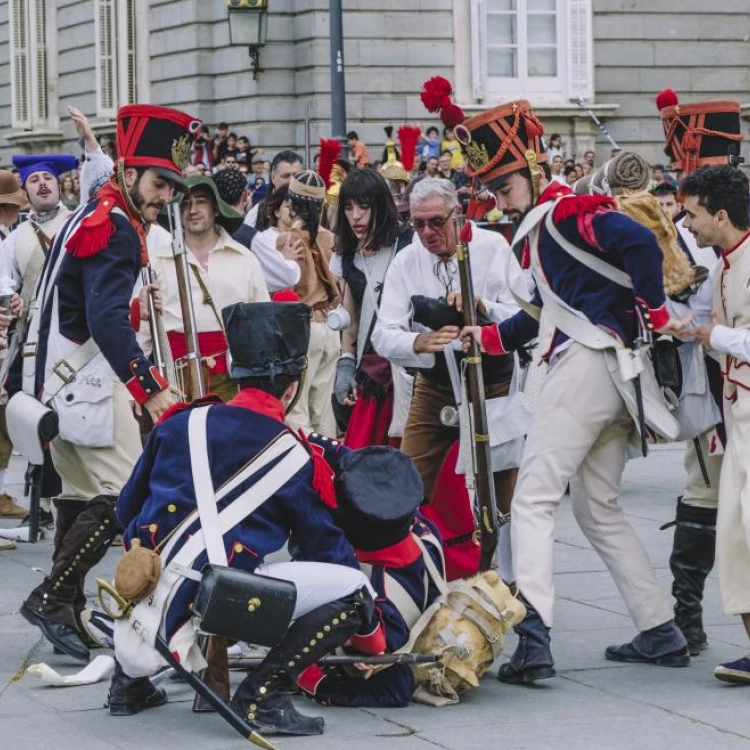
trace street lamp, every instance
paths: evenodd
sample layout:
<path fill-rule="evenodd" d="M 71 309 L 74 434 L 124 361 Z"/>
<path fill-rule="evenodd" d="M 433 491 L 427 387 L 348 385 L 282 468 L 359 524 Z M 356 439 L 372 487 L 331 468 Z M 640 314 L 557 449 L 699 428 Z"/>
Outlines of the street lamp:
<path fill-rule="evenodd" d="M 265 46 L 267 38 L 267 22 L 268 0 L 226 0 L 229 19 L 230 45 L 248 45 L 254 81 L 260 72 L 259 61 L 259 51 L 261 47 Z"/>

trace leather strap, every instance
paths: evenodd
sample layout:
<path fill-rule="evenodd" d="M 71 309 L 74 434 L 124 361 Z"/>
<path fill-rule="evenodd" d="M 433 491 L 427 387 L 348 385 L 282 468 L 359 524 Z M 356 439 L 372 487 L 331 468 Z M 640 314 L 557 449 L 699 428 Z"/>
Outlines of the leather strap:
<path fill-rule="evenodd" d="M 200 270 L 192 263 L 188 263 L 197 281 L 203 295 L 203 303 L 210 306 L 215 316 L 221 331 L 225 333 L 223 322 L 216 308 L 213 298 L 200 274 Z"/>
<path fill-rule="evenodd" d="M 205 406 L 191 409 L 188 424 L 189 446 L 192 477 L 201 525 L 201 529 L 209 560 L 212 564 L 224 566 L 228 564 L 223 537 L 219 530 L 217 500 L 213 485 L 208 455 L 207 417 L 211 407 Z"/>

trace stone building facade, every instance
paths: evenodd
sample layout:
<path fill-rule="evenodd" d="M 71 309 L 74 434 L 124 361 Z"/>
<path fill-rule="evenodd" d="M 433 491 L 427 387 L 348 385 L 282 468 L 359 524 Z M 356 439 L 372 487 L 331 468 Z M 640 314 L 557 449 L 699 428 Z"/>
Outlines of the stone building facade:
<path fill-rule="evenodd" d="M 344 0 L 347 123 L 379 154 L 385 124 L 430 123 L 417 96 L 423 79 L 440 74 L 455 82 L 458 101 L 469 113 L 521 95 L 531 100 L 550 132 L 561 132 L 570 154 L 595 146 L 601 159 L 611 148 L 577 101 L 581 96 L 622 147 L 635 148 L 652 161 L 661 161 L 661 127 L 653 102 L 656 91 L 671 85 L 685 102 L 717 97 L 750 100 L 750 6 L 746 0 L 667 0 L 658 4 L 650 0 Z M 260 73 L 254 81 L 247 48 L 230 45 L 226 6 L 222 0 L 0 0 L 0 155 L 5 164 L 13 152 L 43 150 L 77 151 L 73 129 L 65 113 L 72 104 L 91 117 L 100 133 L 111 133 L 117 105 L 135 100 L 179 107 L 213 125 L 223 120 L 270 154 L 283 147 L 302 148 L 305 138 L 305 111 L 309 112 L 312 142 L 330 133 L 329 0 L 269 0 L 267 45 L 260 50 Z"/>

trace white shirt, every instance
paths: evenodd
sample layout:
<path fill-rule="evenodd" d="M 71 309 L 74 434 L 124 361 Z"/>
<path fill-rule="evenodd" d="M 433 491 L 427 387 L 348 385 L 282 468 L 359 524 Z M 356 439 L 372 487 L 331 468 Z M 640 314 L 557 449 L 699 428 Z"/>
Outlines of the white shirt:
<path fill-rule="evenodd" d="M 244 224 L 245 224 L 254 228 L 256 227 L 259 210 L 260 202 L 253 206 L 247 214 L 244 219 Z"/>
<path fill-rule="evenodd" d="M 386 276 L 378 321 L 372 334 L 372 342 L 377 353 L 394 363 L 405 367 L 431 368 L 435 364 L 434 353 L 414 353 L 414 341 L 421 331 L 413 330 L 411 296 L 422 295 L 434 298 L 446 297 L 448 292 L 461 292 L 456 257 L 446 264 L 424 247 L 415 234 L 415 241 L 397 254 L 391 263 Z M 471 268 L 475 294 L 481 298 L 491 319 L 499 323 L 519 311 L 510 288 L 521 298 L 529 299 L 528 281 L 505 239 L 498 233 L 481 229 L 473 225 L 473 239 L 470 245 Z"/>
<path fill-rule="evenodd" d="M 279 236 L 278 230 L 272 226 L 265 230 L 256 234 L 251 243 L 250 249 L 261 265 L 270 294 L 281 289 L 287 289 L 296 286 L 300 279 L 301 274 L 300 265 L 295 261 L 287 260 L 276 247 L 276 241 Z"/>
<path fill-rule="evenodd" d="M 242 245 L 232 239 L 224 229 L 217 227 L 221 231 L 216 243 L 210 251 L 207 270 L 200 265 L 191 251 L 186 247 L 189 267 L 190 286 L 198 333 L 222 330 L 212 306 L 203 302 L 203 294 L 193 269 L 197 269 L 212 298 L 215 309 L 220 317 L 223 307 L 239 302 L 264 302 L 270 300 L 261 267 L 255 256 Z M 149 232 L 147 246 L 151 265 L 157 274 L 163 302 L 163 319 L 165 331 L 184 331 L 173 251 L 171 247 L 171 236 L 153 226 Z M 148 326 L 140 326 L 139 339 L 148 334 Z"/>

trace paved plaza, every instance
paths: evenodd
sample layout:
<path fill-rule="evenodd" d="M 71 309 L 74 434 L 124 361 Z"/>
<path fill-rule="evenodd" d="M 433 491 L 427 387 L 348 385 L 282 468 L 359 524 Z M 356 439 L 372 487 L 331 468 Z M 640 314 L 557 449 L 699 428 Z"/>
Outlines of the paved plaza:
<path fill-rule="evenodd" d="M 450 750 L 621 749 L 680 748 L 684 750 L 750 748 L 750 689 L 719 683 L 711 674 L 716 663 L 741 656 L 748 648 L 740 620 L 722 615 L 715 575 L 709 577 L 706 599 L 706 620 L 710 647 L 685 670 L 609 663 L 602 658 L 605 646 L 631 639 L 634 629 L 604 565 L 584 539 L 574 522 L 567 499 L 560 509 L 555 537 L 557 602 L 553 647 L 559 676 L 536 687 L 512 687 L 497 682 L 494 667 L 481 686 L 458 706 L 438 709 L 415 705 L 399 710 L 343 709 L 322 708 L 299 698 L 301 710 L 326 716 L 326 735 L 316 738 L 279 738 L 274 741 L 283 750 L 431 750 L 436 747 Z M 66 675 L 81 668 L 65 656 L 57 656 L 18 613 L 21 602 L 49 566 L 51 539 L 0 554 L 0 746 L 4 750 L 160 750 L 173 749 L 227 750 L 249 746 L 216 716 L 192 714 L 192 692 L 181 683 L 168 683 L 169 705 L 131 718 L 112 718 L 102 707 L 108 683 L 76 688 L 44 688 L 32 674 L 13 680 L 25 664 L 44 661 Z M 682 484 L 682 449 L 671 445 L 628 465 L 622 501 L 630 520 L 646 544 L 664 587 L 670 584 L 668 564 L 672 531 L 659 531 L 660 525 L 673 518 L 675 499 Z M 112 549 L 95 573 L 111 574 L 120 549 Z M 12 477 L 21 477 L 20 461 L 15 457 Z M 504 649 L 508 655 L 516 644 L 512 636 Z M 10 491 L 19 495 L 22 489 L 15 484 Z"/>

